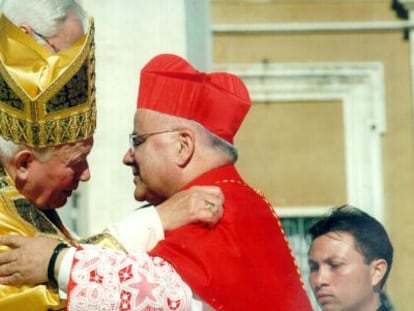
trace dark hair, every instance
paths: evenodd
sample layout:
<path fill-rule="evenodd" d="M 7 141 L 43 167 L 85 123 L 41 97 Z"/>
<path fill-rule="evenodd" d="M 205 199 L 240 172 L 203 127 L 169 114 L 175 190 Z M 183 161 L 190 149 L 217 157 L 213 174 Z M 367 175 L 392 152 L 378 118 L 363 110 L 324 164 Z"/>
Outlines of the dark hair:
<path fill-rule="evenodd" d="M 319 236 L 332 232 L 346 232 L 352 235 L 355 240 L 357 250 L 364 256 L 366 263 L 370 263 L 376 259 L 384 259 L 387 263 L 387 270 L 381 282 L 381 289 L 387 280 L 392 265 L 393 255 L 393 247 L 387 233 L 381 223 L 371 216 L 356 207 L 345 205 L 333 209 L 330 215 L 321 219 L 314 224 L 309 230 L 310 237 L 312 242 Z"/>

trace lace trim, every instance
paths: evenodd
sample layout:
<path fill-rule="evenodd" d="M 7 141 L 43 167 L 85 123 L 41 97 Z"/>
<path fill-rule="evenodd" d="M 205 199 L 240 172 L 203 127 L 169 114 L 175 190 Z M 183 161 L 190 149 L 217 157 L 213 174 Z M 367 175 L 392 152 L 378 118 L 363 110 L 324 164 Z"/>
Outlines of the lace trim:
<path fill-rule="evenodd" d="M 68 311 L 75 311 L 111 310 L 115 311 L 144 310 L 165 310 L 178 311 L 191 310 L 191 301 L 192 295 L 191 291 L 169 263 L 158 257 L 151 257 L 143 251 L 132 255 L 126 255 L 117 251 L 89 246 L 83 246 L 76 252 L 69 287 Z"/>

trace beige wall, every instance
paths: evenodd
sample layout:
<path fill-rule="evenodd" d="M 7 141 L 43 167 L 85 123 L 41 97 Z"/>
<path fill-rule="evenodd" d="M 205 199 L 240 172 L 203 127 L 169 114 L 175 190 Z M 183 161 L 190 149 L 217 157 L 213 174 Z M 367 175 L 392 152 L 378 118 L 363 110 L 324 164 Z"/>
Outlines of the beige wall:
<path fill-rule="evenodd" d="M 410 221 L 413 214 L 414 188 L 413 117 L 411 98 L 410 47 L 401 30 L 377 32 L 367 31 L 352 32 L 282 33 L 213 33 L 213 61 L 217 64 L 274 62 L 278 63 L 327 62 L 381 62 L 384 67 L 386 114 L 387 129 L 382 141 L 382 157 L 385 216 L 384 221 L 395 246 L 395 260 L 388 287 L 388 291 L 397 310 L 410 310 L 414 302 L 412 291 L 414 279 L 411 263 L 414 253 L 414 243 L 410 243 L 414 232 L 414 224 Z M 236 141 L 239 147 L 241 156 L 239 167 L 251 184 L 263 191 L 276 206 L 290 205 L 336 204 L 346 199 L 344 180 L 342 126 L 336 122 L 327 125 L 326 120 L 341 120 L 340 104 L 313 103 L 315 110 L 306 111 L 310 103 L 298 103 L 293 111 L 290 103 L 260 104 L 254 106 Z M 271 23 L 291 23 L 400 21 L 391 7 L 391 1 L 370 0 L 360 1 L 346 0 L 342 1 L 252 0 L 211 0 L 212 24 Z M 309 185 L 307 176 L 320 177 L 315 182 L 321 186 L 320 191 L 306 191 Z M 298 157 L 308 164 L 309 171 L 297 170 Z"/>
<path fill-rule="evenodd" d="M 246 179 L 258 189 L 265 193 L 268 200 L 276 207 L 291 206 L 315 206 L 338 205 L 346 201 L 344 146 L 344 136 L 342 122 L 342 108 L 339 103 L 297 102 L 272 102 L 268 103 L 254 103 L 237 137 L 235 143 L 238 147 L 240 158 L 237 164 Z"/>

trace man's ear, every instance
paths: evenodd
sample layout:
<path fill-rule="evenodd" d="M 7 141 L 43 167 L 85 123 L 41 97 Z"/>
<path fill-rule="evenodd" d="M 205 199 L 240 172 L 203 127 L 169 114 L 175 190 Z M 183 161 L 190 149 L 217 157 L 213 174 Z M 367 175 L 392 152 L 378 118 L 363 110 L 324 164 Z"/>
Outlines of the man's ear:
<path fill-rule="evenodd" d="M 26 149 L 18 152 L 12 159 L 16 174 L 16 180 L 25 180 L 28 178 L 29 168 L 32 162 L 36 160 L 35 156 L 33 155 L 32 151 Z"/>
<path fill-rule="evenodd" d="M 21 24 L 20 26 L 19 24 L 19 29 L 25 33 L 31 36 L 32 36 L 33 32 L 32 28 L 29 25 L 25 24 Z"/>
<path fill-rule="evenodd" d="M 388 266 L 387 261 L 384 259 L 380 258 L 372 261 L 370 265 L 371 267 L 371 274 L 372 286 L 374 287 L 378 287 L 378 290 L 383 279 L 386 273 Z"/>
<path fill-rule="evenodd" d="M 189 129 L 184 129 L 179 131 L 178 142 L 178 148 L 177 153 L 176 162 L 180 167 L 184 167 L 191 159 L 194 153 L 195 147 L 195 137 L 194 132 Z"/>

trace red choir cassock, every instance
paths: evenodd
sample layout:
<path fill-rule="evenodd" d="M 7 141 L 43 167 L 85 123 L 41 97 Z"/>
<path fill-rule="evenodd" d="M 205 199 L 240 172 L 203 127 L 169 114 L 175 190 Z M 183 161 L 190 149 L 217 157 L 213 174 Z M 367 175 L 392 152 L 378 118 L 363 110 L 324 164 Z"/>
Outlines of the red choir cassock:
<path fill-rule="evenodd" d="M 287 242 L 280 223 L 270 206 L 262 196 L 245 184 L 233 166 L 225 166 L 207 173 L 187 186 L 200 185 L 216 185 L 221 187 L 225 198 L 224 215 L 221 221 L 212 229 L 198 225 L 190 225 L 166 233 L 166 238 L 158 244 L 151 254 L 162 257 L 172 264 L 183 279 L 201 299 L 217 310 L 267 310 L 300 311 L 312 310 L 293 256 Z"/>

